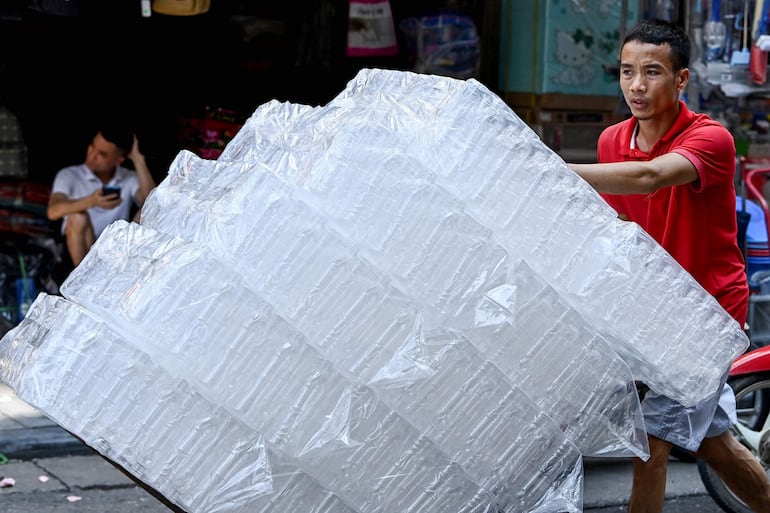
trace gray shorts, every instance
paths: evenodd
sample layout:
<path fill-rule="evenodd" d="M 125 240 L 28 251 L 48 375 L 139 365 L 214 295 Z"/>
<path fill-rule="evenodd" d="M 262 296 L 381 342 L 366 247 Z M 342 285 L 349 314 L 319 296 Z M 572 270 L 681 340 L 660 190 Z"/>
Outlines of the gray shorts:
<path fill-rule="evenodd" d="M 737 422 L 736 403 L 732 388 L 725 384 L 722 388 L 722 392 L 710 400 L 692 407 L 686 407 L 666 397 L 657 394 L 651 390 L 646 394 L 641 404 L 647 433 L 656 437 L 670 442 L 684 449 L 696 452 L 704 438 L 718 436 L 726 431 Z"/>

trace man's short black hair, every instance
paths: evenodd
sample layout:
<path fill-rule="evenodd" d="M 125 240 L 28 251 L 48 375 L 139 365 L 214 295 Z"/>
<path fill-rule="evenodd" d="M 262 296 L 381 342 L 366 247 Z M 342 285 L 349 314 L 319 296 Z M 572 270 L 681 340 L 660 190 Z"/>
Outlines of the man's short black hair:
<path fill-rule="evenodd" d="M 687 34 L 681 26 L 674 23 L 659 19 L 650 19 L 641 22 L 631 29 L 625 36 L 621 49 L 626 43 L 636 41 L 643 43 L 658 45 L 668 44 L 671 49 L 671 58 L 674 71 L 678 71 L 689 66 L 691 47 L 690 39 Z"/>
<path fill-rule="evenodd" d="M 116 145 L 123 155 L 127 154 L 132 149 L 134 138 L 134 134 L 132 129 L 124 125 L 107 123 L 102 125 L 99 129 L 99 131 L 104 139 Z"/>

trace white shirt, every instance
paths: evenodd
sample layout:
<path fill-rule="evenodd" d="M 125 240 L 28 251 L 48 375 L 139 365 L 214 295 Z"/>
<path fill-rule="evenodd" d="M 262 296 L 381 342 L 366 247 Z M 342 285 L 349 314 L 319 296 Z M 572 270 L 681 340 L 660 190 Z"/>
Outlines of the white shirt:
<path fill-rule="evenodd" d="M 139 189 L 139 181 L 135 171 L 119 166 L 109 184 L 121 187 L 121 203 L 115 208 L 108 210 L 97 207 L 87 209 L 93 227 L 95 236 L 98 237 L 108 225 L 119 219 L 128 220 L 136 193 Z M 89 195 L 103 186 L 102 181 L 84 164 L 65 167 L 56 173 L 51 193 L 61 193 L 65 195 L 71 200 L 79 199 Z M 67 218 L 65 215 L 62 225 L 62 234 L 66 224 Z"/>

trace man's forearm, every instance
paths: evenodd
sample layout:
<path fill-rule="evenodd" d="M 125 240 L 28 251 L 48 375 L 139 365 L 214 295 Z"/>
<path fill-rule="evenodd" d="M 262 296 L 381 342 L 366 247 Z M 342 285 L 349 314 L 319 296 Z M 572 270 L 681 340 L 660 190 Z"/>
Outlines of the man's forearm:
<path fill-rule="evenodd" d="M 49 204 L 47 210 L 47 216 L 49 220 L 55 221 L 73 213 L 82 212 L 94 206 L 90 195 L 79 199 L 74 200 L 66 199 L 59 199 Z"/>
<path fill-rule="evenodd" d="M 144 156 L 140 155 L 141 156 L 136 156 L 132 159 L 139 183 L 139 190 L 137 196 L 137 200 L 141 207 L 151 191 L 156 185 L 151 173 L 146 163 Z"/>

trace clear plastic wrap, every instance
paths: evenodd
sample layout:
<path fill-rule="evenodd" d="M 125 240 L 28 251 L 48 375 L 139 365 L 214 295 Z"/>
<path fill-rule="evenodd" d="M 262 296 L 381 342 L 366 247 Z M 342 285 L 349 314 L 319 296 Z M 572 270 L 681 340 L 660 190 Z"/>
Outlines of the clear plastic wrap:
<path fill-rule="evenodd" d="M 402 218 L 407 199 L 399 190 L 439 188 L 463 206 L 465 212 L 485 227 L 511 256 L 523 259 L 609 340 L 632 368 L 635 376 L 655 390 L 690 406 L 714 395 L 732 360 L 749 346 L 744 330 L 685 270 L 638 225 L 617 220 L 616 212 L 495 95 L 474 79 L 464 81 L 405 72 L 372 69 L 362 70 L 340 95 L 323 108 L 299 109 L 287 103 L 271 102 L 259 107 L 220 156 L 220 163 L 238 157 L 240 162 L 262 163 L 311 195 L 315 206 L 344 226 L 387 226 Z M 292 118 L 280 128 L 265 120 Z M 364 229 L 353 233 L 365 245 L 368 232 Z"/>
<path fill-rule="evenodd" d="M 206 244 L 234 269 L 239 269 L 249 287 L 270 299 L 279 313 L 293 320 L 304 333 L 316 333 L 322 350 L 368 382 L 381 364 L 383 340 L 377 333 L 395 333 L 400 341 L 415 334 L 401 333 L 382 321 L 407 317 L 406 327 L 411 328 L 413 315 L 406 316 L 379 298 L 391 296 L 390 289 L 405 297 L 416 297 L 409 308 L 418 310 L 427 327 L 448 327 L 458 331 L 457 337 L 466 338 L 481 354 L 538 400 L 547 391 L 551 407 L 547 411 L 586 455 L 646 455 L 647 450 L 640 410 L 630 369 L 601 336 L 590 326 L 522 261 L 515 261 L 489 238 L 491 234 L 463 212 L 437 209 L 440 204 L 458 208 L 456 202 L 438 203 L 435 194 L 406 192 L 412 200 L 395 226 L 386 231 L 377 247 L 399 259 L 395 265 L 336 232 L 333 224 L 302 201 L 303 191 L 294 189 L 266 169 L 255 165 L 248 174 L 240 164 L 212 163 L 184 151 L 170 168 L 174 179 L 160 186 L 148 201 L 143 218 L 144 226 Z M 518 303 L 508 300 L 506 315 L 486 316 L 482 310 L 490 305 L 486 293 L 508 286 L 518 290 Z M 542 321 L 526 330 L 514 312 L 532 299 L 534 305 L 525 314 Z M 359 344 L 359 340 L 377 340 L 375 354 L 366 354 L 344 344 Z M 408 240 L 428 240 L 407 252 Z M 561 331 L 551 327 L 564 315 Z M 192 216 L 199 216 L 200 222 L 181 223 Z M 376 257 L 371 261 L 364 259 L 365 254 Z"/>
<path fill-rule="evenodd" d="M 614 212 L 494 95 L 477 82 L 394 71 L 364 70 L 327 106 L 315 108 L 271 101 L 258 109 L 215 162 L 182 150 L 144 206 L 141 225 L 119 221 L 110 225 L 61 288 L 62 298 L 40 294 L 24 320 L 0 341 L 0 377 L 22 397 L 189 513 L 275 511 L 383 513 L 408 512 L 516 513 L 577 512 L 582 510 L 582 455 L 646 456 L 648 450 L 634 379 L 689 404 L 710 396 L 733 358 L 748 345 L 740 327 L 645 233 L 617 220 Z"/>

